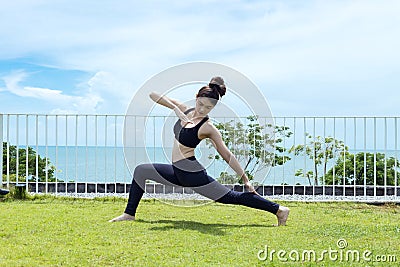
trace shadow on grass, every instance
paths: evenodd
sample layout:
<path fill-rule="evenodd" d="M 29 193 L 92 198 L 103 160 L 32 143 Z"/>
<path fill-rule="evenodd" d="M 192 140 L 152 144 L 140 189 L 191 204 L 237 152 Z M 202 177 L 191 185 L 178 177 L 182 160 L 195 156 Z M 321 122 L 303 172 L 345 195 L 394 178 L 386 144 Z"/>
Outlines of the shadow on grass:
<path fill-rule="evenodd" d="M 163 231 L 168 231 L 173 229 L 190 230 L 197 231 L 204 234 L 221 235 L 226 235 L 226 230 L 230 230 L 233 228 L 237 228 L 252 227 L 257 228 L 274 227 L 273 225 L 259 224 L 235 224 L 213 223 L 203 223 L 195 221 L 181 220 L 164 220 L 148 221 L 139 219 L 135 221 L 140 223 L 159 224 L 168 224 L 166 225 L 158 226 L 154 226 L 149 228 L 150 230 Z"/>

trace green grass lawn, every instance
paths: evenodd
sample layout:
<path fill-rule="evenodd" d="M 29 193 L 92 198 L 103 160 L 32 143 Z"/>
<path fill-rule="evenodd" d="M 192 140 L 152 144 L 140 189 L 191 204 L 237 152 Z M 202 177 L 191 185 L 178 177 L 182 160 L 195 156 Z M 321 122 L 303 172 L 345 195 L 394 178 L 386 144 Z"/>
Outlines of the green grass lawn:
<path fill-rule="evenodd" d="M 135 222 L 107 223 L 108 220 L 118 215 L 123 211 L 126 201 L 121 199 L 108 199 L 86 200 L 45 197 L 32 200 L 18 201 L 7 199 L 0 202 L 0 266 L 194 266 L 396 266 L 400 265 L 400 206 L 390 205 L 376 206 L 364 204 L 344 203 L 309 203 L 289 202 L 283 203 L 292 209 L 287 227 L 271 227 L 277 220 L 272 214 L 245 207 L 213 203 L 195 207 L 178 207 L 151 200 L 140 202 Z M 376 256 L 389 261 L 393 254 L 398 262 L 384 263 L 360 261 L 353 261 L 349 252 L 359 251 L 360 258 L 367 249 L 372 252 L 367 259 L 376 259 Z M 306 251 L 315 251 L 317 260 L 323 256 L 323 260 L 319 262 L 314 261 L 311 254 L 302 261 L 302 254 Z M 340 239 L 346 239 L 347 247 L 340 250 L 336 242 Z M 264 261 L 266 246 L 268 250 L 268 257 Z M 297 252 L 299 256 L 299 261 L 294 261 Z M 281 259 L 277 258 L 280 251 Z M 350 255 L 346 261 L 346 254 Z"/>

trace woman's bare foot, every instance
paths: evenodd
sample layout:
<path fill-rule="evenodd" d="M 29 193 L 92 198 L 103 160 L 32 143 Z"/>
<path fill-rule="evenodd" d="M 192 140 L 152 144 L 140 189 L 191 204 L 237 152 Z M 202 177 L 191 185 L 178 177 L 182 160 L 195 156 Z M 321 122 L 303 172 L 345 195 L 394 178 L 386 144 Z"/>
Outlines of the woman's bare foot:
<path fill-rule="evenodd" d="M 130 221 L 135 220 L 135 216 L 130 215 L 125 213 L 123 213 L 123 214 L 117 217 L 110 220 L 108 221 L 111 222 L 126 221 Z"/>
<path fill-rule="evenodd" d="M 285 226 L 289 215 L 290 209 L 286 207 L 282 206 L 280 206 L 276 215 L 278 219 L 278 225 L 276 226 Z"/>

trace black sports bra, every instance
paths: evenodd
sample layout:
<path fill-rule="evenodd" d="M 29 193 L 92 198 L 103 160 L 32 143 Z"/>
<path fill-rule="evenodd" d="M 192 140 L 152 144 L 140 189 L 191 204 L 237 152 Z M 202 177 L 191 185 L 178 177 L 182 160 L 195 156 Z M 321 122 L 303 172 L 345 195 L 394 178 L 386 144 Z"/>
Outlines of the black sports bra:
<path fill-rule="evenodd" d="M 206 116 L 197 124 L 193 127 L 192 128 L 188 128 L 182 127 L 180 118 L 175 124 L 173 130 L 175 135 L 175 139 L 180 143 L 185 146 L 189 147 L 194 148 L 200 143 L 201 139 L 198 138 L 198 131 L 201 125 L 205 123 L 209 118 L 210 117 Z M 195 108 L 191 108 L 187 110 L 183 113 L 187 114 Z"/>

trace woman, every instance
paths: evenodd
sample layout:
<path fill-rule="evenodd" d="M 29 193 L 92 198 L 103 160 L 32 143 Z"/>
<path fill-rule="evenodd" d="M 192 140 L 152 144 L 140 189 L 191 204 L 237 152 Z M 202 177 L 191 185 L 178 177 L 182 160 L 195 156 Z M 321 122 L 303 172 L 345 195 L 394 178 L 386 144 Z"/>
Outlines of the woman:
<path fill-rule="evenodd" d="M 276 215 L 278 220 L 278 226 L 285 225 L 289 214 L 289 209 L 267 200 L 259 195 L 251 184 L 246 174 L 235 157 L 229 150 L 224 143 L 221 134 L 218 130 L 208 119 L 208 114 L 226 92 L 224 81 L 221 77 L 213 77 L 208 86 L 202 87 L 196 95 L 196 103 L 195 108 L 191 108 L 178 101 L 159 94 L 154 92 L 150 93 L 150 98 L 157 103 L 174 110 L 174 111 L 179 118 L 174 127 L 174 132 L 175 136 L 172 154 L 172 164 L 163 164 L 159 163 L 145 164 L 140 164 L 135 168 L 127 206 L 123 214 L 111 220 L 111 222 L 130 220 L 134 220 L 137 207 L 144 192 L 144 188 L 146 179 L 150 179 L 163 184 L 170 185 L 189 187 L 196 192 L 220 203 L 229 204 L 237 204 L 267 211 Z M 204 167 L 196 160 L 194 150 L 201 140 L 207 138 L 209 138 L 220 155 L 241 178 L 248 192 L 238 192 L 231 190 L 224 186 L 208 175 Z"/>

